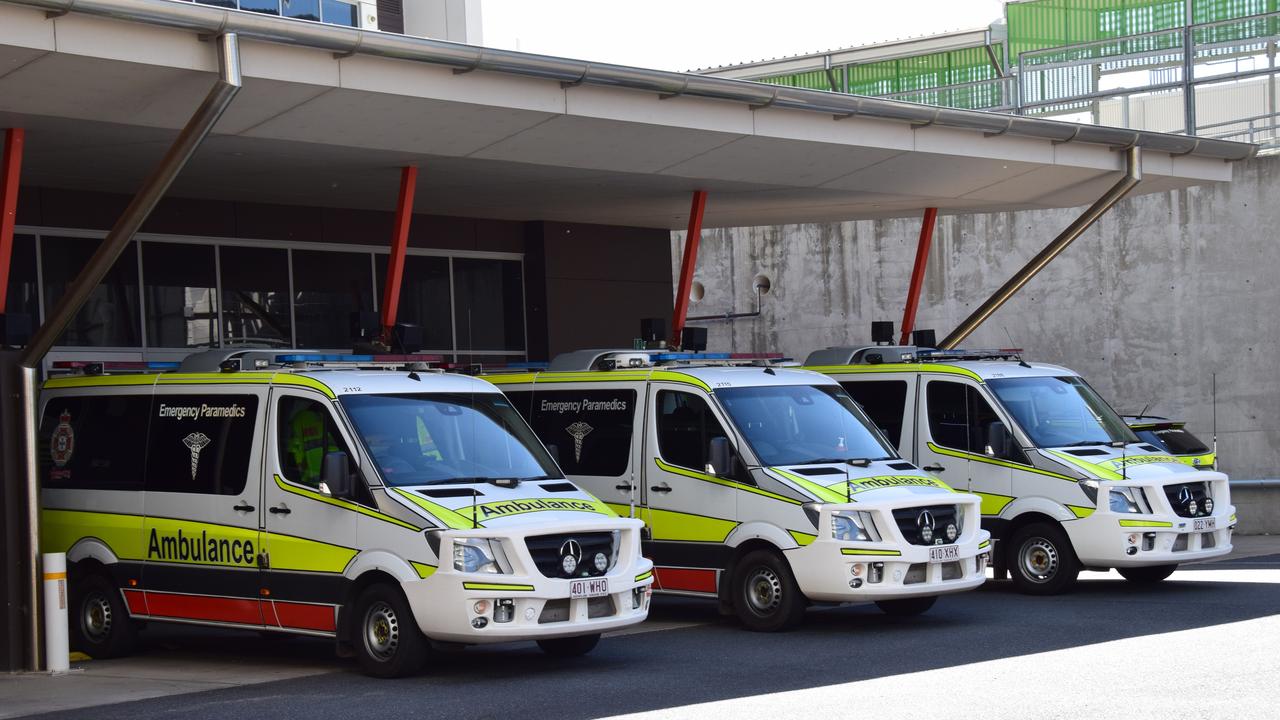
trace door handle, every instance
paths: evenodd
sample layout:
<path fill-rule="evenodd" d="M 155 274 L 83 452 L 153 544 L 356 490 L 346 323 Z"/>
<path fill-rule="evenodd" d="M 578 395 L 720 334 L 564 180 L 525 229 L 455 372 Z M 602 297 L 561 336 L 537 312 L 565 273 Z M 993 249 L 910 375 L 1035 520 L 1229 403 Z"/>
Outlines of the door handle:
<path fill-rule="evenodd" d="M 661 493 L 668 493 L 672 491 L 671 487 L 665 483 L 660 485 L 651 486 L 650 490 L 654 492 Z"/>
<path fill-rule="evenodd" d="M 619 491 L 628 492 L 632 490 L 632 485 L 629 483 L 621 483 L 623 484 L 616 485 L 615 489 Z"/>
<path fill-rule="evenodd" d="M 255 506 L 249 504 L 242 500 L 236 505 L 232 507 L 234 510 L 242 512 L 251 512 L 255 510 Z"/>
<path fill-rule="evenodd" d="M 931 472 L 941 472 L 945 471 L 945 467 L 938 464 L 923 466 L 923 470 Z"/>
<path fill-rule="evenodd" d="M 281 514 L 286 515 L 291 513 L 291 510 L 286 506 L 282 504 L 282 505 L 269 508 L 269 512 L 273 514 Z"/>

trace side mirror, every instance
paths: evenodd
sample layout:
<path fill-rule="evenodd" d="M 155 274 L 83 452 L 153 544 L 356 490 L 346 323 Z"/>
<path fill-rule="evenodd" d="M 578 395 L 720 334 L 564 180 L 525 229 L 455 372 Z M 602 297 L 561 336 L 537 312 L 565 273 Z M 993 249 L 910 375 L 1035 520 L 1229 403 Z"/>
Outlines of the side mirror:
<path fill-rule="evenodd" d="M 985 454 L 991 457 L 1002 458 L 1007 458 L 1010 453 L 1011 436 L 1002 421 L 994 421 L 988 424 Z"/>
<path fill-rule="evenodd" d="M 561 458 L 558 445 L 554 444 L 547 444 L 545 447 L 558 467 L 559 467 Z"/>
<path fill-rule="evenodd" d="M 732 460 L 732 447 L 727 437 L 714 437 L 709 442 L 707 468 L 710 474 L 717 476 L 726 476 L 731 474 Z"/>
<path fill-rule="evenodd" d="M 340 451 L 328 452 L 324 457 L 321 472 L 321 488 L 322 492 L 327 489 L 329 495 L 339 497 L 350 497 L 352 490 L 352 476 L 349 470 L 349 459 L 347 453 Z"/>

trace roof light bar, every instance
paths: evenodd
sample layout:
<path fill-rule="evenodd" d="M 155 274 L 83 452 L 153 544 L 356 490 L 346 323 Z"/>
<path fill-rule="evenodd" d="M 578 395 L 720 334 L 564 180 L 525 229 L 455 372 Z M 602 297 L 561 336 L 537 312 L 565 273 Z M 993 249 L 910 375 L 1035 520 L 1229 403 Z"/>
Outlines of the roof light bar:
<path fill-rule="evenodd" d="M 418 362 L 427 363 L 439 363 L 444 359 L 439 355 L 407 354 L 335 354 L 313 353 L 290 353 L 276 355 L 275 361 L 282 364 L 295 363 L 410 363 Z"/>
<path fill-rule="evenodd" d="M 149 370 L 162 371 L 178 369 L 182 363 L 174 361 L 94 361 L 76 360 L 74 361 L 56 361 L 51 364 L 52 368 L 62 370 L 89 370 L 96 369 L 100 371 L 145 371 Z"/>
<path fill-rule="evenodd" d="M 655 362 L 659 362 L 683 360 L 726 360 L 731 359 L 731 353 L 651 353 L 651 359 Z"/>

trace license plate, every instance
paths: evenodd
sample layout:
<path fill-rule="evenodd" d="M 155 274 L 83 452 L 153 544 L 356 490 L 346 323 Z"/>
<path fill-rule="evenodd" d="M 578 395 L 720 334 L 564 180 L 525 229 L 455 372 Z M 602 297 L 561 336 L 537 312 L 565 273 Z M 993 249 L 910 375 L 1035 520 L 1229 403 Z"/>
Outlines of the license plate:
<path fill-rule="evenodd" d="M 609 594 L 608 585 L 608 581 L 605 577 L 596 579 L 576 580 L 571 582 L 570 593 L 571 598 L 590 598 L 604 596 Z"/>
<path fill-rule="evenodd" d="M 929 553 L 929 562 L 934 563 L 955 560 L 959 560 L 959 547 L 953 545 L 945 546 L 931 547 Z"/>
<path fill-rule="evenodd" d="M 1212 530 L 1216 529 L 1216 518 L 1212 517 L 1207 518 L 1193 519 L 1193 530 L 1199 531 L 1202 530 Z"/>

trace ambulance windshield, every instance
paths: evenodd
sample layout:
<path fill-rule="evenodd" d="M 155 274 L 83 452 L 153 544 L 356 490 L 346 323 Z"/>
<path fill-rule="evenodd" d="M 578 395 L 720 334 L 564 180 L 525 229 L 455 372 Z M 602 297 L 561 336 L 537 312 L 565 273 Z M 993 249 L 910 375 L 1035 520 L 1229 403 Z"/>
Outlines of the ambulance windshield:
<path fill-rule="evenodd" d="M 505 479 L 530 480 L 562 477 L 548 453 L 504 396 L 496 393 L 458 394 L 397 394 L 343 395 L 341 402 L 385 483 L 395 486 L 477 482 Z"/>
<path fill-rule="evenodd" d="M 1035 444 L 1041 448 L 1098 446 L 1120 441 L 1128 443 L 1138 442 L 1137 438 L 1110 406 L 1080 377 L 1025 377 L 994 379 L 986 381 L 1001 402 Z"/>
<path fill-rule="evenodd" d="M 854 458 L 876 460 L 897 458 L 896 453 L 871 429 L 872 425 L 855 403 L 839 385 L 825 386 L 761 386 L 716 389 L 715 395 L 764 465 L 781 466 L 841 462 Z"/>

